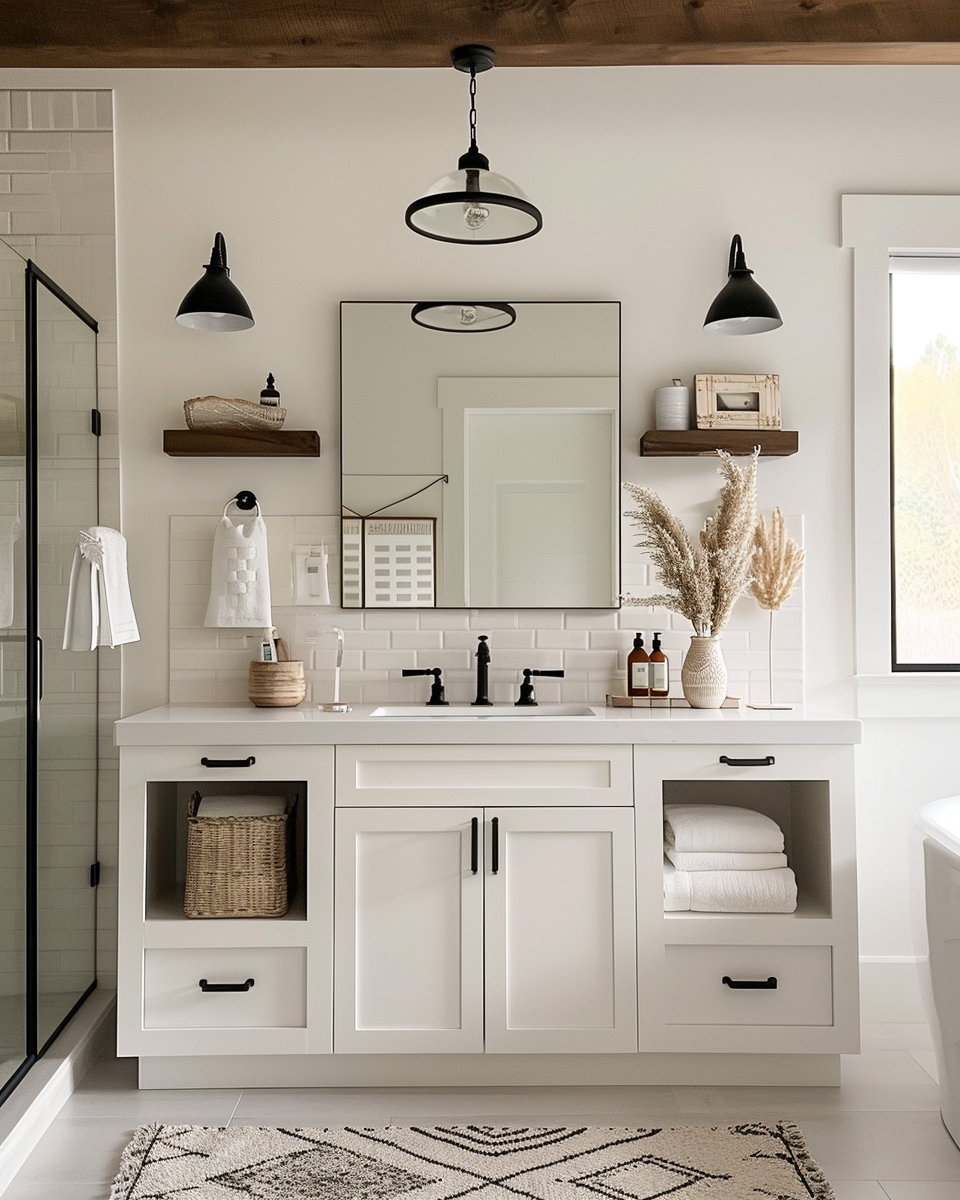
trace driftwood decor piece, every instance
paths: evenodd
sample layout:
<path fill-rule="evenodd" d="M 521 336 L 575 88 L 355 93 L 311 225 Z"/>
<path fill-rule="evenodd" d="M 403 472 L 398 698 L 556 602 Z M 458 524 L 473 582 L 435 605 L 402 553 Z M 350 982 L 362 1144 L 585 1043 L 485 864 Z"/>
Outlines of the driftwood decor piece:
<path fill-rule="evenodd" d="M 774 374 L 699 374 L 695 377 L 697 425 L 698 429 L 781 429 L 779 376 Z"/>

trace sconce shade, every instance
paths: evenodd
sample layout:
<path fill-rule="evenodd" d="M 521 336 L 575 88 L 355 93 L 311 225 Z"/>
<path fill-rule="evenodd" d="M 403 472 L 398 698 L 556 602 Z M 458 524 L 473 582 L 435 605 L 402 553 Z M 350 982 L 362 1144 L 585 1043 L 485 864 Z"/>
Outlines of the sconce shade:
<path fill-rule="evenodd" d="M 728 270 L 728 280 L 711 305 L 704 321 L 704 330 L 727 335 L 743 335 L 760 333 L 776 329 L 784 323 L 771 297 L 752 278 L 753 272 L 747 268 L 740 235 L 734 235 L 731 245 Z"/>
<path fill-rule="evenodd" d="M 431 330 L 465 333 L 472 333 L 506 329 L 516 321 L 516 310 L 507 303 L 441 302 L 423 302 L 413 306 L 410 317 L 415 323 Z"/>
<path fill-rule="evenodd" d="M 217 232 L 209 263 L 205 266 L 203 275 L 188 292 L 181 303 L 176 316 L 177 322 L 187 327 L 212 332 L 230 332 L 251 328 L 255 322 L 251 311 L 241 292 L 231 280 L 226 258 L 226 245 L 222 234 Z"/>
<path fill-rule="evenodd" d="M 440 179 L 406 208 L 405 219 L 407 226 L 419 234 L 436 240 L 466 244 L 496 244 L 522 240 L 536 234 L 542 227 L 542 214 L 529 200 L 520 187 L 508 178 L 489 169 L 489 160 L 479 151 L 476 140 L 476 73 L 493 68 L 495 53 L 488 47 L 470 45 L 456 48 L 451 53 L 454 68 L 470 73 L 470 145 L 468 151 L 459 158 L 457 170 Z"/>

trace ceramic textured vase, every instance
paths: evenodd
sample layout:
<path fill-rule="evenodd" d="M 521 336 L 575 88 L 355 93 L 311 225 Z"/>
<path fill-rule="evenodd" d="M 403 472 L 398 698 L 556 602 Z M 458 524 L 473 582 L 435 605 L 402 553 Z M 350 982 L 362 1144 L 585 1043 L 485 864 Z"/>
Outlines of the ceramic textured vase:
<path fill-rule="evenodd" d="M 727 672 L 722 652 L 719 636 L 701 636 L 693 635 L 691 639 L 690 647 L 684 659 L 681 672 L 681 683 L 684 696 L 693 708 L 708 709 L 720 708 L 726 696 L 727 688 Z"/>

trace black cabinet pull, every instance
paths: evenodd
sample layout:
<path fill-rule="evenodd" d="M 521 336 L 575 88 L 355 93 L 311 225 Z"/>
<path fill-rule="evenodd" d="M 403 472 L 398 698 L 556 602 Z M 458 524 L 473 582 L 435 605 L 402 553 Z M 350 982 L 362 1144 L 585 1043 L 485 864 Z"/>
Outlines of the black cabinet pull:
<path fill-rule="evenodd" d="M 199 985 L 202 992 L 247 992 L 253 987 L 255 982 L 253 978 L 248 978 L 244 983 L 209 983 L 207 979 L 199 979 Z"/>
<path fill-rule="evenodd" d="M 750 759 L 743 759 L 731 758 L 723 754 L 719 759 L 720 763 L 733 767 L 771 766 L 775 764 L 775 757 L 772 755 L 768 755 L 762 758 Z"/>
<path fill-rule="evenodd" d="M 477 875 L 479 866 L 479 821 L 477 817 L 471 818 L 471 872 Z"/>
<path fill-rule="evenodd" d="M 244 759 L 212 759 L 205 757 L 201 757 L 201 765 L 208 768 L 242 768 L 249 767 L 255 764 L 256 758 L 252 755 Z"/>
<path fill-rule="evenodd" d="M 492 874 L 497 874 L 499 870 L 499 818 L 493 817 L 491 820 L 492 842 L 491 849 L 491 870 Z"/>
<path fill-rule="evenodd" d="M 732 989 L 776 990 L 778 986 L 778 982 L 776 977 L 770 977 L 765 980 L 734 980 L 725 975 L 722 979 L 722 984 Z"/>

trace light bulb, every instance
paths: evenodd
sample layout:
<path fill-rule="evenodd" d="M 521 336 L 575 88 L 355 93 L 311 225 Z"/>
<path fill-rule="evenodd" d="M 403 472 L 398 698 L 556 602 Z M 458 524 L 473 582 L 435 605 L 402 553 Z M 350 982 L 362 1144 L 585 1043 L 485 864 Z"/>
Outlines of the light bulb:
<path fill-rule="evenodd" d="M 478 230 L 482 228 L 490 214 L 489 209 L 477 203 L 471 203 L 463 205 L 463 217 L 464 223 L 470 230 Z"/>
<path fill-rule="evenodd" d="M 477 319 L 478 314 L 475 308 L 469 307 L 465 307 L 461 309 L 460 316 L 460 321 L 462 325 L 472 325 Z"/>

